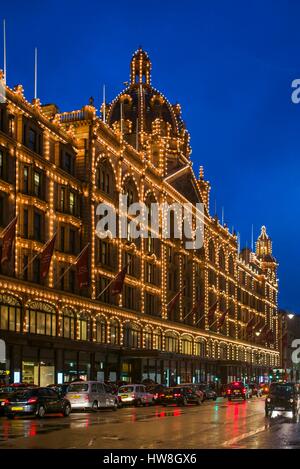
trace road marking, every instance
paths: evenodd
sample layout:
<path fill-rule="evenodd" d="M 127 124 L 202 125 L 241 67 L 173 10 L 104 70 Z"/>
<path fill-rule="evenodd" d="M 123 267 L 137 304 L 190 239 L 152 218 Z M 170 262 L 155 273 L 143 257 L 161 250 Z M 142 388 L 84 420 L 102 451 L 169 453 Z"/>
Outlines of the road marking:
<path fill-rule="evenodd" d="M 255 435 L 266 430 L 266 425 L 264 425 L 264 426 L 252 431 L 248 432 L 226 441 L 223 444 L 222 442 L 222 446 L 230 446 L 238 442 L 247 438 Z"/>

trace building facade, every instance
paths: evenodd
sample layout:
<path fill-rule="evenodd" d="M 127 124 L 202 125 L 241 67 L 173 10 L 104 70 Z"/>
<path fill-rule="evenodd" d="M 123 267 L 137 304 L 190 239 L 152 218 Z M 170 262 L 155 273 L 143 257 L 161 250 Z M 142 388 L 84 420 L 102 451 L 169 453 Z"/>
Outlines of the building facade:
<path fill-rule="evenodd" d="M 0 235 L 13 217 L 18 216 L 16 236 L 12 261 L 1 264 L 0 283 L 0 336 L 6 343 L 10 380 L 31 382 L 42 385 L 80 378 L 91 378 L 132 381 L 149 378 L 162 383 L 213 381 L 226 382 L 232 379 L 259 379 L 272 368 L 279 365 L 276 261 L 272 255 L 272 244 L 264 226 L 257 241 L 255 253 L 246 249 L 239 252 L 237 236 L 209 212 L 209 185 L 202 168 L 197 176 L 192 168 L 189 134 L 182 119 L 180 106 L 170 104 L 164 95 L 151 86 L 151 63 L 147 54 L 140 49 L 131 57 L 129 85 L 110 103 L 104 103 L 99 117 L 92 101 L 80 110 L 60 113 L 55 104 L 42 105 L 37 98 L 31 103 L 26 100 L 22 86 L 6 87 L 6 102 L 1 104 L 0 125 Z M 119 194 L 126 194 L 130 203 L 141 201 L 150 207 L 152 202 L 173 204 L 202 203 L 204 207 L 204 246 L 200 249 L 186 249 L 183 239 L 163 237 L 161 219 L 156 238 L 132 239 L 130 233 L 124 238 L 99 239 L 95 232 L 99 218 L 96 213 L 97 206 L 103 202 L 116 208 L 118 213 Z M 79 289 L 74 265 L 78 254 L 89 243 L 89 286 Z M 57 233 L 55 249 L 47 279 L 41 280 L 39 254 L 53 234 Z M 109 288 L 99 297 L 100 293 L 128 262 L 128 269 L 122 293 L 112 297 Z M 167 305 L 179 291 L 179 299 L 172 311 Z M 215 319 L 223 320 L 210 322 L 209 313 L 216 303 Z M 260 331 L 266 328 L 273 333 L 266 338 Z"/>

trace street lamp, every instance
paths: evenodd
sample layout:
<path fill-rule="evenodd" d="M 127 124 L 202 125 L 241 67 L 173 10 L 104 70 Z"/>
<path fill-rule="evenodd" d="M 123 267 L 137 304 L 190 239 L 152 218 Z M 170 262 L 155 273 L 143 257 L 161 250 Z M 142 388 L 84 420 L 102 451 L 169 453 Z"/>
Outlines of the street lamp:
<path fill-rule="evenodd" d="M 295 315 L 294 313 L 288 313 L 287 316 L 289 319 L 293 319 Z"/>

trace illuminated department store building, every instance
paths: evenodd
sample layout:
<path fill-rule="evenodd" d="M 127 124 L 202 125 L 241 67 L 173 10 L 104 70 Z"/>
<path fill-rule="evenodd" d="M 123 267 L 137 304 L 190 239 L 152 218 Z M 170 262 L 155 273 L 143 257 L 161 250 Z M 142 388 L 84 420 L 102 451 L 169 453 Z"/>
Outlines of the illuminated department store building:
<path fill-rule="evenodd" d="M 196 175 L 192 169 L 190 139 L 181 116 L 180 105 L 171 105 L 164 95 L 151 86 L 151 63 L 146 53 L 140 49 L 131 57 L 129 85 L 109 104 L 104 104 L 99 118 L 92 100 L 80 110 L 60 113 L 55 104 L 42 105 L 38 99 L 28 102 L 24 96 L 22 85 L 6 88 L 6 102 L 0 105 L 0 233 L 17 214 L 18 218 L 13 256 L 9 264 L 2 264 L 0 274 L 0 337 L 6 341 L 9 381 L 23 381 L 42 385 L 81 378 L 137 381 L 148 378 L 164 383 L 212 381 L 218 378 L 221 382 L 244 377 L 258 379 L 271 368 L 279 365 L 276 261 L 272 255 L 272 244 L 264 226 L 256 243 L 256 253 L 246 249 L 239 252 L 237 236 L 209 212 L 209 183 L 204 177 L 203 169 Z M 204 246 L 197 250 L 186 250 L 181 239 L 122 239 L 100 240 L 95 233 L 97 204 L 104 202 L 117 206 L 120 193 L 128 194 L 129 201 L 194 203 L 201 202 L 205 205 L 204 224 Z M 79 291 L 74 263 L 77 255 L 88 242 L 90 285 Z M 36 256 L 56 231 L 57 239 L 49 273 L 44 281 L 40 281 L 40 259 Z M 121 296 L 112 296 L 109 289 L 97 300 L 99 293 L 130 260 Z M 247 327 L 253 317 L 254 322 L 273 331 L 271 340 L 266 340 L 253 328 Z M 228 311 L 221 329 L 216 322 L 209 324 L 208 316 L 211 306 L 218 301 L 215 317 L 219 318 Z M 167 304 L 181 290 L 179 301 L 170 316 Z M 199 297 L 203 303 L 189 315 Z"/>

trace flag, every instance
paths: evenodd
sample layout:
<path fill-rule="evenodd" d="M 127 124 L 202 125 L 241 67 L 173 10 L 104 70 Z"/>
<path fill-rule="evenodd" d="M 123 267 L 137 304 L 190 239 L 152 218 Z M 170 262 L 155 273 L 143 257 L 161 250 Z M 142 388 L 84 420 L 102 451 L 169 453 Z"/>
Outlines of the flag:
<path fill-rule="evenodd" d="M 128 264 L 126 264 L 123 268 L 117 275 L 112 283 L 111 288 L 111 294 L 114 295 L 120 294 L 122 291 L 123 286 L 125 278 L 127 271 Z"/>
<path fill-rule="evenodd" d="M 215 313 L 217 308 L 218 302 L 217 300 L 209 309 L 208 316 L 208 321 L 210 325 L 213 322 Z"/>
<path fill-rule="evenodd" d="M 195 303 L 192 308 L 191 310 L 191 314 L 197 313 L 199 308 L 204 305 L 202 304 L 204 303 L 202 298 L 199 298 Z"/>
<path fill-rule="evenodd" d="M 265 325 L 261 331 L 261 335 L 262 339 L 266 339 L 266 338 L 268 331 L 268 326 L 266 323 Z"/>
<path fill-rule="evenodd" d="M 246 328 L 246 332 L 248 336 L 253 330 L 253 326 L 255 322 L 255 316 L 253 316 L 249 321 L 247 324 Z"/>
<path fill-rule="evenodd" d="M 54 249 L 54 247 L 56 239 L 56 233 L 55 233 L 51 240 L 46 243 L 43 250 L 40 255 L 40 266 L 41 278 L 44 279 L 47 277 L 49 270 L 52 257 Z"/>
<path fill-rule="evenodd" d="M 15 217 L 4 230 L 1 237 L 2 239 L 2 249 L 1 260 L 1 264 L 7 261 L 10 261 L 12 252 L 12 248 L 15 237 L 17 220 L 17 217 Z"/>
<path fill-rule="evenodd" d="M 228 309 L 224 312 L 223 313 L 219 319 L 218 320 L 218 326 L 217 326 L 219 330 L 223 325 L 227 314 L 230 310 L 230 308 L 231 307 L 227 308 Z"/>
<path fill-rule="evenodd" d="M 88 286 L 89 282 L 89 278 L 88 263 L 89 255 L 88 257 L 89 251 L 88 249 L 89 243 L 81 252 L 78 256 L 75 263 L 76 267 L 78 286 L 80 290 L 83 286 Z"/>
<path fill-rule="evenodd" d="M 171 316 L 180 297 L 180 295 L 184 288 L 177 293 L 176 294 L 173 298 L 168 304 L 167 306 L 168 310 L 168 315 Z"/>

